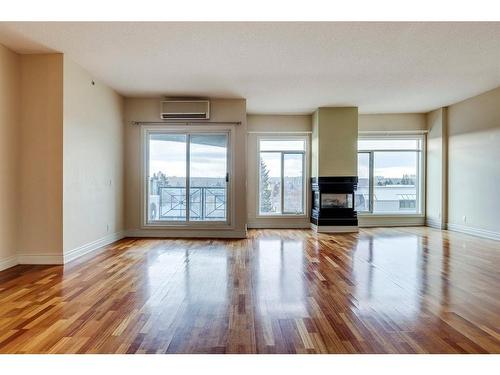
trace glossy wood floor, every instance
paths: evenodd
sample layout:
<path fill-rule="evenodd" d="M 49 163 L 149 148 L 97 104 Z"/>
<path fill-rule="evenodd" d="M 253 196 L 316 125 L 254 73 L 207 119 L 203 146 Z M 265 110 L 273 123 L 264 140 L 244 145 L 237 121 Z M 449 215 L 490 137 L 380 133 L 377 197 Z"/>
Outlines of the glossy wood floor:
<path fill-rule="evenodd" d="M 306 230 L 251 230 L 247 240 L 125 239 L 65 266 L 18 266 L 0 273 L 0 353 L 488 353 L 500 353 L 500 243 L 459 234 L 421 227 L 364 229 L 358 234 L 318 235 Z"/>

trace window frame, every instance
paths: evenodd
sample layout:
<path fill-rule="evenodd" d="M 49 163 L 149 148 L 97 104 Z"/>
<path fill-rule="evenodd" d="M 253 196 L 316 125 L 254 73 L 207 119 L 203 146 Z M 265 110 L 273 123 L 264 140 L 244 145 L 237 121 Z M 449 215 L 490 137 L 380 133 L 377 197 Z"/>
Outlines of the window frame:
<path fill-rule="evenodd" d="M 234 228 L 233 222 L 234 214 L 234 192 L 232 178 L 234 175 L 234 165 L 233 161 L 234 149 L 234 128 L 227 126 L 200 126 L 196 125 L 184 126 L 166 126 L 159 125 L 155 126 L 142 126 L 141 146 L 142 150 L 141 174 L 143 181 L 141 185 L 141 211 L 142 215 L 141 226 L 142 229 L 149 229 L 153 228 L 162 229 L 174 228 L 183 229 L 230 229 Z M 172 221 L 150 220 L 148 216 L 149 168 L 149 146 L 150 134 L 184 134 L 187 136 L 186 141 L 186 167 L 187 171 L 186 180 L 186 192 L 189 198 L 189 173 L 190 165 L 189 161 L 190 145 L 189 141 L 190 135 L 202 135 L 227 134 L 227 164 L 226 169 L 229 178 L 226 184 L 226 220 L 214 221 L 189 221 L 187 215 L 185 221 Z M 187 201 L 187 210 L 189 210 L 189 204 Z"/>
<path fill-rule="evenodd" d="M 257 144 L 256 170 L 257 174 L 256 198 L 256 218 L 260 219 L 269 218 L 303 218 L 308 217 L 308 187 L 307 183 L 309 175 L 308 161 L 309 141 L 309 135 L 261 135 L 256 138 Z M 260 204 L 261 196 L 260 192 L 261 178 L 260 168 L 261 152 L 266 153 L 279 153 L 281 160 L 281 213 L 273 213 L 269 214 L 261 213 L 260 209 L 261 205 Z M 283 212 L 284 204 L 284 154 L 302 154 L 302 182 L 303 190 L 302 203 L 303 213 Z M 284 151 L 278 150 L 261 150 L 261 141 L 286 141 L 288 140 L 300 140 L 304 142 L 304 148 L 302 151 L 298 150 L 288 150 Z"/>
<path fill-rule="evenodd" d="M 426 133 L 393 133 L 375 134 L 367 132 L 358 135 L 358 140 L 398 140 L 419 139 L 421 147 L 418 149 L 362 149 L 358 148 L 357 153 L 369 153 L 369 211 L 357 211 L 359 216 L 376 217 L 425 217 L 426 207 L 425 208 L 426 193 L 425 189 L 426 167 Z M 417 174 L 416 195 L 417 199 L 416 206 L 416 212 L 374 212 L 374 155 L 378 152 L 417 152 L 419 156 L 417 158 Z"/>

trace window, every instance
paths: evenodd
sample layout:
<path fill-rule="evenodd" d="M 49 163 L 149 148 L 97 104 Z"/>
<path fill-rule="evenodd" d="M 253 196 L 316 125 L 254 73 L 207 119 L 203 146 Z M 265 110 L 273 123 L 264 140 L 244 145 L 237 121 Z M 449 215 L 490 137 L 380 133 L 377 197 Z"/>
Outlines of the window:
<path fill-rule="evenodd" d="M 422 214 L 423 180 L 423 156 L 424 136 L 418 136 L 360 137 L 358 144 L 358 187 L 355 198 L 356 209 L 361 213 L 386 214 Z"/>
<path fill-rule="evenodd" d="M 281 137 L 279 138 L 267 138 L 259 140 L 259 161 L 258 210 L 260 215 L 303 215 L 305 212 L 305 162 L 306 140 L 304 137 Z"/>
<path fill-rule="evenodd" d="M 152 131 L 146 133 L 147 160 L 146 208 L 146 224 L 161 224 L 207 222 L 227 222 L 228 172 L 228 149 L 229 133 L 179 133 Z"/>

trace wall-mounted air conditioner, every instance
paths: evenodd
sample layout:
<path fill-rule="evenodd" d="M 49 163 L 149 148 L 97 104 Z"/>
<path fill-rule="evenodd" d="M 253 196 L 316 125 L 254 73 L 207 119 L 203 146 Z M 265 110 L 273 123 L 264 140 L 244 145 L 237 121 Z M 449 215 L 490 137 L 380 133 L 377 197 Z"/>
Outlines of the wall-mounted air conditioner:
<path fill-rule="evenodd" d="M 210 117 L 210 104 L 209 100 L 187 100 L 174 99 L 170 100 L 161 101 L 161 119 L 166 120 L 208 120 Z"/>

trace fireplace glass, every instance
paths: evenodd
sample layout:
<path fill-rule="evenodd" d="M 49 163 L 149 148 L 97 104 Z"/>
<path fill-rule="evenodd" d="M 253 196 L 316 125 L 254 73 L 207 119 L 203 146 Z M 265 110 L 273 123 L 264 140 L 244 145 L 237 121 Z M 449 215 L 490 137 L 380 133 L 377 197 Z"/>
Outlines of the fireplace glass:
<path fill-rule="evenodd" d="M 352 194 L 342 194 L 334 193 L 336 194 L 328 193 L 326 194 L 321 194 L 321 208 L 353 208 L 353 201 Z"/>

